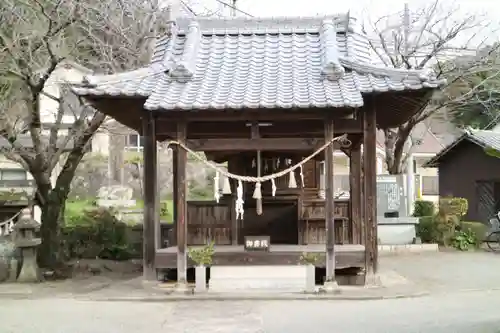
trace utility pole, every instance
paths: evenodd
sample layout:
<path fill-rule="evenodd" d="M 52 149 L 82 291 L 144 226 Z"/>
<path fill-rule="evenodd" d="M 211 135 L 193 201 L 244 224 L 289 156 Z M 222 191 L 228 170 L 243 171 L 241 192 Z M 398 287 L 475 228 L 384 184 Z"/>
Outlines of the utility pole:
<path fill-rule="evenodd" d="M 407 209 L 407 215 L 411 215 L 413 213 L 415 197 L 415 181 L 414 158 L 412 152 L 413 140 L 410 133 L 408 148 L 407 153 L 406 163 L 406 167 Z M 410 63 L 408 59 L 409 55 L 409 46 L 410 24 L 410 15 L 409 4 L 405 2 L 404 7 L 403 20 L 404 42 L 404 52 L 403 56 L 407 61 L 407 63 Z"/>
<path fill-rule="evenodd" d="M 409 4 L 405 2 L 404 7 L 403 19 L 404 31 L 404 57 L 408 57 L 409 53 L 409 44 L 410 24 L 410 15 Z"/>
<path fill-rule="evenodd" d="M 231 15 L 232 17 L 236 17 L 237 8 L 236 7 L 237 0 L 232 0 Z"/>

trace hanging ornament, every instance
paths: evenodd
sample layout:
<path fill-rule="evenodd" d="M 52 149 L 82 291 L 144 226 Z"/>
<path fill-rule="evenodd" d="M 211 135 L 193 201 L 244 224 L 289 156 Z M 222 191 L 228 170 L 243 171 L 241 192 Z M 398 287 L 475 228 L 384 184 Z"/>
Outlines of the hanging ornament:
<path fill-rule="evenodd" d="M 303 167 L 301 163 L 300 168 L 300 173 L 301 183 L 301 187 L 303 188 L 305 187 L 304 180 Z"/>
<path fill-rule="evenodd" d="M 241 180 L 238 181 L 237 192 L 237 197 L 235 205 L 236 219 L 243 219 L 244 214 L 244 210 L 243 205 L 244 205 L 243 196 L 243 188 Z"/>
<path fill-rule="evenodd" d="M 273 177 L 271 180 L 272 190 L 272 196 L 275 197 L 277 188 L 276 187 L 275 181 Z"/>
<path fill-rule="evenodd" d="M 231 187 L 229 177 L 225 177 L 222 191 L 223 194 L 231 194 Z"/>
<path fill-rule="evenodd" d="M 258 182 L 255 185 L 254 193 L 253 194 L 253 198 L 256 199 L 256 211 L 257 215 L 261 215 L 262 213 L 262 199 L 261 188 L 261 184 L 262 183 Z M 261 152 L 257 150 L 257 177 L 261 177 Z"/>
<path fill-rule="evenodd" d="M 217 170 L 214 177 L 214 197 L 216 202 L 219 203 L 220 195 L 221 197 L 219 190 L 219 173 Z"/>
<path fill-rule="evenodd" d="M 256 163 L 255 159 L 252 159 L 252 169 L 256 167 Z"/>
<path fill-rule="evenodd" d="M 280 167 L 280 158 L 277 158 L 276 167 L 276 169 L 279 169 Z"/>
<path fill-rule="evenodd" d="M 262 183 L 259 182 L 255 183 L 255 190 L 254 188 L 253 198 L 256 199 L 256 209 L 257 215 L 261 215 L 262 213 L 262 199 L 261 188 L 261 184 Z"/>
<path fill-rule="evenodd" d="M 264 172 L 266 172 L 267 174 L 268 168 L 268 161 L 267 158 L 264 162 Z"/>
<path fill-rule="evenodd" d="M 297 188 L 297 184 L 296 181 L 294 171 L 290 171 L 289 176 L 289 183 L 288 187 L 291 188 Z"/>

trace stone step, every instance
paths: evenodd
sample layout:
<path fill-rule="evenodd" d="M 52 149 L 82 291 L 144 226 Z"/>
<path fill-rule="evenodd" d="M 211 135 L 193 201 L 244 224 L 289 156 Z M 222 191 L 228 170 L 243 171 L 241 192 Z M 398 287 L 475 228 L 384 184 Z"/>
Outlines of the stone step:
<path fill-rule="evenodd" d="M 301 292 L 307 289 L 308 279 L 312 279 L 314 285 L 314 271 L 308 273 L 308 267 L 303 265 L 287 265 L 263 266 L 212 266 L 211 270 L 209 286 L 209 291 L 214 292 L 232 292 L 236 291 L 241 292 L 249 291 L 247 292 L 263 291 L 270 292 L 274 291 L 281 292 L 288 291 L 297 292 Z"/>

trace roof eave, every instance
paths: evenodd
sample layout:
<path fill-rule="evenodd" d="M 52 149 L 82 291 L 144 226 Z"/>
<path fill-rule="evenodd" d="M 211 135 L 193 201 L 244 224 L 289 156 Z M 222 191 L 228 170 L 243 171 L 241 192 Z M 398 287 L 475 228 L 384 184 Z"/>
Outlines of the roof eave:
<path fill-rule="evenodd" d="M 423 168 L 434 168 L 439 167 L 440 161 L 443 157 L 447 155 L 452 149 L 465 140 L 469 141 L 484 149 L 488 148 L 492 148 L 483 142 L 479 140 L 472 135 L 466 132 L 456 139 L 453 143 L 446 147 L 440 152 L 435 156 L 427 162 L 423 164 Z"/>

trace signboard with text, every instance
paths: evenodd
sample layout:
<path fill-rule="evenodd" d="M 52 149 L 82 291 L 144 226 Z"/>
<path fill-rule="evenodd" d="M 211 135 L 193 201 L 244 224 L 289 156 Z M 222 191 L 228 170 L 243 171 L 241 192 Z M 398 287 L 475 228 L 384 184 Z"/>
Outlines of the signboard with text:
<path fill-rule="evenodd" d="M 244 249 L 247 251 L 269 251 L 270 243 L 270 236 L 245 236 L 244 239 Z"/>
<path fill-rule="evenodd" d="M 406 203 L 406 196 L 404 182 L 405 180 L 404 175 L 377 175 L 377 216 L 384 216 L 384 213 L 391 212 L 398 212 L 400 216 L 407 216 Z"/>

